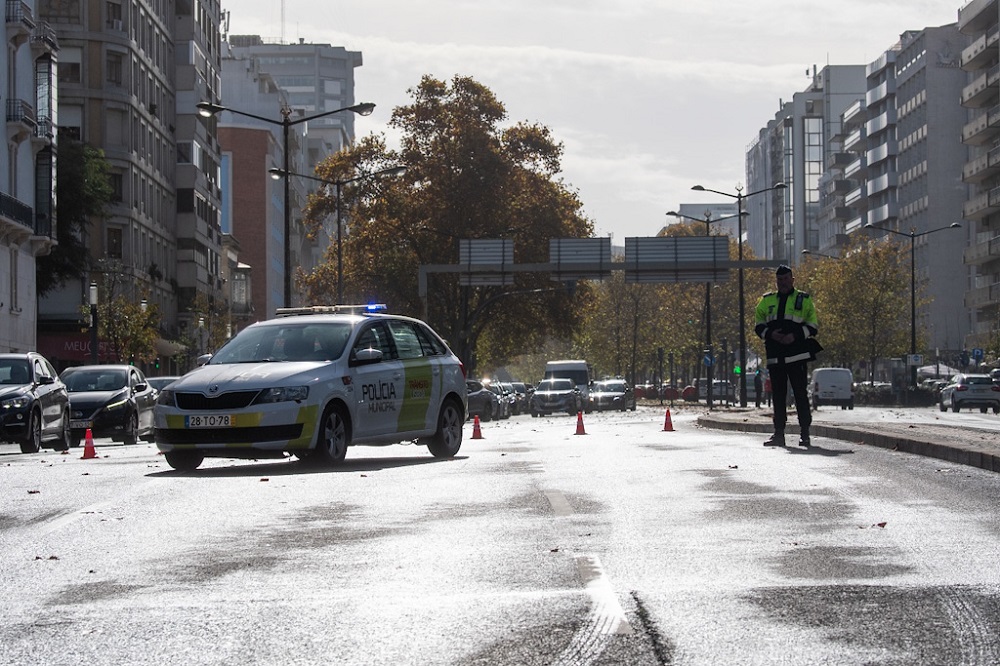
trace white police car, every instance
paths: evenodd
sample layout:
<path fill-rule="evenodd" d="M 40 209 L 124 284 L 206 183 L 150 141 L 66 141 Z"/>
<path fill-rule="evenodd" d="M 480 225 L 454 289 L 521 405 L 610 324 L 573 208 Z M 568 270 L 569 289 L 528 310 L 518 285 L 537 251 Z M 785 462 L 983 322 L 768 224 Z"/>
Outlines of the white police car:
<path fill-rule="evenodd" d="M 278 318 L 250 325 L 227 342 L 205 365 L 184 375 L 160 392 L 155 410 L 155 442 L 172 468 L 189 471 L 197 468 L 205 457 L 246 458 L 280 458 L 289 455 L 325 463 L 342 462 L 350 445 L 383 445 L 418 439 L 436 457 L 453 457 L 460 449 L 466 410 L 465 368 L 444 342 L 429 326 L 417 319 L 374 312 L 371 306 L 321 306 L 279 310 Z"/>

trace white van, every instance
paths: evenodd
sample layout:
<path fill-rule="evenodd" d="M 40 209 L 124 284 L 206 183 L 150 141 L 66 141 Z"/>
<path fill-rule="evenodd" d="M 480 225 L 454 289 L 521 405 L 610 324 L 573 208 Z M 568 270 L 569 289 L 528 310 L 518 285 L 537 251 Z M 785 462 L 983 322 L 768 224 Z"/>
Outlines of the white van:
<path fill-rule="evenodd" d="M 842 368 L 819 368 L 813 370 L 808 389 L 812 408 L 815 409 L 821 405 L 838 405 L 843 409 L 853 409 L 854 405 L 853 394 L 853 374 L 850 369 Z"/>
<path fill-rule="evenodd" d="M 546 363 L 544 379 L 552 379 L 565 378 L 572 379 L 580 391 L 582 397 L 585 412 L 590 413 L 593 409 L 589 396 L 590 388 L 593 382 L 592 369 L 586 360 L 560 360 L 550 361 Z"/>

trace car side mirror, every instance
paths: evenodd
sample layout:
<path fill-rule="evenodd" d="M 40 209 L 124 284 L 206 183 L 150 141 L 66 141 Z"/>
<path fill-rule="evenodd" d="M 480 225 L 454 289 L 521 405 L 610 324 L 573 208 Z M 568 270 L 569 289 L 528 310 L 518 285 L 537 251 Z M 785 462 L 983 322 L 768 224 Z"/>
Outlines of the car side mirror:
<path fill-rule="evenodd" d="M 38 377 L 37 383 L 40 385 L 45 385 L 52 384 L 56 381 L 54 378 L 46 375 L 43 375 Z"/>
<path fill-rule="evenodd" d="M 368 348 L 359 350 L 352 354 L 349 362 L 349 366 L 353 367 L 381 362 L 383 359 L 383 352 L 380 350 L 372 348 Z"/>

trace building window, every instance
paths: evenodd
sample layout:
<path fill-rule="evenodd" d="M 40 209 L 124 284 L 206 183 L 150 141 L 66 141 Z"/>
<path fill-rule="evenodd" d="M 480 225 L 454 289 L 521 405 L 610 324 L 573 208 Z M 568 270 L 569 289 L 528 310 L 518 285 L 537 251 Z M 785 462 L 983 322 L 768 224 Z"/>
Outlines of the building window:
<path fill-rule="evenodd" d="M 106 4 L 107 22 L 107 28 L 113 30 L 123 31 L 122 12 L 122 3 L 109 0 Z"/>
<path fill-rule="evenodd" d="M 62 47 L 60 50 L 57 67 L 58 79 L 60 83 L 81 83 L 82 51 L 81 47 Z"/>
<path fill-rule="evenodd" d="M 110 173 L 109 176 L 112 192 L 112 201 L 120 203 L 124 200 L 123 185 L 124 180 L 122 173 Z"/>
<path fill-rule="evenodd" d="M 106 66 L 107 67 L 106 76 L 107 81 L 117 85 L 121 85 L 123 78 L 123 55 L 119 53 L 108 52 Z"/>
<path fill-rule="evenodd" d="M 123 242 L 122 229 L 120 228 L 114 227 L 107 230 L 107 254 L 109 258 L 116 259 L 122 259 Z"/>

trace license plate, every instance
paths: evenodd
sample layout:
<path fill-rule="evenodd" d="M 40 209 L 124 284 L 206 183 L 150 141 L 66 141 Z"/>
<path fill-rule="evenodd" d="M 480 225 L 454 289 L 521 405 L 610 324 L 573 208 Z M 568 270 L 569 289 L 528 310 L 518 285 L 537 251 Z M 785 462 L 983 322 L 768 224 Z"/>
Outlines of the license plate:
<path fill-rule="evenodd" d="M 233 426 L 232 416 L 228 414 L 218 415 L 209 414 L 207 415 L 195 415 L 185 416 L 185 428 L 189 428 L 193 429 L 200 428 L 206 428 L 229 427 Z"/>
<path fill-rule="evenodd" d="M 92 423 L 88 420 L 70 420 L 70 429 L 85 429 L 92 428 Z"/>

